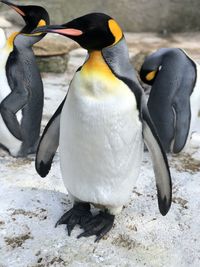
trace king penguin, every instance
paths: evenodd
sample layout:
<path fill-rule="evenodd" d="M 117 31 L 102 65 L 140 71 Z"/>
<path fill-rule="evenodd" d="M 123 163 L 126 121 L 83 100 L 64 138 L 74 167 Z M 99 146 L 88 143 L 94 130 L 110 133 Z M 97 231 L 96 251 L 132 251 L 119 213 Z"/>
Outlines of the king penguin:
<path fill-rule="evenodd" d="M 1 30 L 1 37 L 0 54 L 1 58 L 0 77 L 1 86 L 0 93 L 0 144 L 8 150 L 12 156 L 23 157 L 35 152 L 38 144 L 39 138 L 41 121 L 43 109 L 43 101 L 44 97 L 43 90 L 43 85 L 41 77 L 32 48 L 32 45 L 42 39 L 46 34 L 31 35 L 32 30 L 40 26 L 44 26 L 49 24 L 49 16 L 46 10 L 39 6 L 19 6 L 6 1 L 0 1 L 3 3 L 7 4 L 20 14 L 26 23 L 25 27 L 20 32 L 12 34 L 6 42 L 5 36 Z"/>
<path fill-rule="evenodd" d="M 195 126 L 200 108 L 200 70 L 199 66 L 184 50 L 176 48 L 162 48 L 157 51 L 146 58 L 141 68 L 140 75 L 143 82 L 152 86 L 148 102 L 148 106 L 151 117 L 157 129 L 158 134 L 166 152 L 178 153 L 183 150 L 191 137 L 191 133 L 195 130 Z"/>
<path fill-rule="evenodd" d="M 171 205 L 171 179 L 167 159 L 149 115 L 144 95 L 129 60 L 128 50 L 122 30 L 116 21 L 109 16 L 101 13 L 92 13 L 73 20 L 63 25 L 40 27 L 33 32 L 47 32 L 58 33 L 78 42 L 80 46 L 88 50 L 88 55 L 85 62 L 76 72 L 70 84 L 67 95 L 49 122 L 45 129 L 39 144 L 36 159 L 36 170 L 43 178 L 47 175 L 51 167 L 52 160 L 59 144 L 62 177 L 73 203 L 73 208 L 63 215 L 56 225 L 66 224 L 69 236 L 76 223 L 83 227 L 83 232 L 77 237 L 96 235 L 96 241 L 100 240 L 113 226 L 115 215 L 121 212 L 123 206 L 128 203 L 134 185 L 138 177 L 143 156 L 143 143 L 146 143 L 152 156 L 156 179 L 159 208 L 162 215 L 166 215 Z M 90 212 L 91 204 L 99 208 L 100 212 L 95 215 Z"/>

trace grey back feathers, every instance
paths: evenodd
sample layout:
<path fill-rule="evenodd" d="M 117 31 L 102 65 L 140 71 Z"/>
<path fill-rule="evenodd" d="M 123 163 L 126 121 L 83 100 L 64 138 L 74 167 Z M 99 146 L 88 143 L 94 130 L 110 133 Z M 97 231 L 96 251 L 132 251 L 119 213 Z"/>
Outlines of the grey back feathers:
<path fill-rule="evenodd" d="M 18 138 L 20 133 L 21 138 L 23 142 L 21 150 L 19 154 L 21 156 L 26 156 L 27 154 L 35 152 L 37 143 L 39 137 L 40 129 L 40 125 L 42 116 L 43 106 L 43 85 L 40 73 L 36 63 L 35 57 L 33 53 L 32 48 L 20 46 L 21 47 L 14 47 L 13 51 L 10 55 L 7 62 L 6 69 L 7 76 L 10 87 L 12 92 L 2 103 L 6 110 L 10 110 L 12 112 L 6 114 L 12 114 L 12 117 L 9 118 L 7 125 L 12 134 Z M 16 112 L 22 108 L 22 119 L 21 124 L 15 127 L 13 123 Z"/>
<path fill-rule="evenodd" d="M 124 37 L 118 42 L 118 43 L 113 46 L 104 48 L 102 51 L 102 54 L 106 62 L 111 69 L 115 74 L 116 76 L 123 77 L 128 79 L 133 80 L 137 83 L 138 83 L 138 80 L 136 76 L 136 73 L 131 64 L 129 58 L 129 54 L 127 45 L 125 40 Z"/>
<path fill-rule="evenodd" d="M 104 48 L 102 51 L 102 54 L 104 59 L 114 74 L 116 76 L 126 84 L 133 92 L 136 98 L 137 104 L 138 109 L 140 110 L 140 105 L 142 93 L 143 91 L 141 87 L 137 78 L 136 73 L 133 67 L 130 62 L 129 58 L 129 54 L 127 44 L 124 37 L 118 42 L 118 43 L 113 46 Z"/>
<path fill-rule="evenodd" d="M 180 49 L 175 49 L 163 48 L 154 53 L 146 58 L 141 70 L 141 74 L 156 70 L 157 74 L 153 82 L 153 83 L 148 102 L 148 106 L 150 114 L 157 129 L 160 138 L 166 151 L 168 152 L 172 149 L 174 153 L 180 152 L 183 148 L 185 146 L 189 131 L 191 115 L 190 98 L 191 94 L 192 94 L 196 79 L 196 66 L 192 60 Z"/>

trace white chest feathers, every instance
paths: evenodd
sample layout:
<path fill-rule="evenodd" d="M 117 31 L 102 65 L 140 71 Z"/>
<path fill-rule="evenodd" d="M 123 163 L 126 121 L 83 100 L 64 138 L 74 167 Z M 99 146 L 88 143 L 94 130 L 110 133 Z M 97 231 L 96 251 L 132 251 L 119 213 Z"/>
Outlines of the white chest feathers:
<path fill-rule="evenodd" d="M 61 166 L 64 183 L 71 194 L 79 200 L 107 206 L 119 207 L 126 203 L 128 200 L 139 173 L 143 151 L 142 128 L 137 107 L 135 96 L 123 82 L 113 76 L 112 78 L 107 75 L 107 80 L 104 76 L 105 73 L 99 73 L 95 76 L 93 72 L 87 73 L 81 70 L 75 76 L 70 86 L 69 92 L 61 116 L 60 143 Z"/>
<path fill-rule="evenodd" d="M 196 77 L 196 83 L 190 98 L 191 114 L 191 121 L 190 134 L 193 131 L 195 131 L 197 127 L 197 125 L 196 125 L 200 110 L 200 67 L 196 62 L 196 72 L 197 70 Z"/>
<path fill-rule="evenodd" d="M 10 51 L 5 48 L 1 48 L 3 49 L 0 49 L 0 103 L 9 93 L 10 95 L 11 90 L 8 84 L 8 82 L 6 74 L 6 65 L 10 52 Z"/>

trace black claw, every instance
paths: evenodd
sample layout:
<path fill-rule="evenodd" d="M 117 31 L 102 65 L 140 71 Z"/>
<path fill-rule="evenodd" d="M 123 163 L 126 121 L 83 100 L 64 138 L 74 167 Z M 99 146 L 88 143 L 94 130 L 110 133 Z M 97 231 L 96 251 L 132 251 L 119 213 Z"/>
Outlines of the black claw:
<path fill-rule="evenodd" d="M 105 212 L 100 212 L 99 214 L 95 216 L 83 226 L 84 232 L 80 234 L 77 238 L 86 237 L 93 236 L 91 235 L 95 235 L 97 236 L 95 240 L 95 242 L 99 241 L 100 239 L 110 231 L 113 225 L 114 221 L 114 215 L 109 214 Z"/>
<path fill-rule="evenodd" d="M 55 229 L 58 225 L 65 224 L 66 224 L 66 221 L 67 223 L 72 214 L 73 208 L 72 209 L 65 213 L 58 221 L 55 226 Z"/>
<path fill-rule="evenodd" d="M 97 242 L 105 235 L 110 231 L 113 225 L 114 221 L 113 219 L 113 223 L 105 227 L 95 235 L 98 237 L 96 237 L 95 242 Z"/>
<path fill-rule="evenodd" d="M 63 215 L 58 221 L 55 226 L 56 227 L 61 224 L 66 224 L 67 226 L 67 231 L 69 236 L 70 236 L 72 231 L 77 224 L 82 225 L 84 221 L 85 224 L 92 216 L 91 212 L 90 211 L 90 205 L 87 203 L 76 203 L 71 210 L 70 210 Z"/>
<path fill-rule="evenodd" d="M 70 236 L 72 231 L 77 224 L 79 223 L 80 219 L 79 217 L 75 216 L 71 216 L 71 218 L 69 218 L 67 226 L 68 236 Z"/>
<path fill-rule="evenodd" d="M 92 235 L 89 231 L 87 233 L 86 231 L 77 236 L 78 239 L 82 237 L 88 237 Z"/>

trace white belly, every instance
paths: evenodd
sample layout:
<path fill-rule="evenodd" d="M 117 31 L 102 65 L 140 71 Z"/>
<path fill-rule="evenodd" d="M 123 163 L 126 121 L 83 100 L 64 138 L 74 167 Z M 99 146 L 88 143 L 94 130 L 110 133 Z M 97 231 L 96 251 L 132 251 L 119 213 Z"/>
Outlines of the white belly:
<path fill-rule="evenodd" d="M 103 88 L 103 84 L 91 84 L 91 88 L 98 87 L 98 92 L 89 92 L 85 86 L 80 74 L 77 73 L 71 85 L 61 116 L 60 143 L 61 169 L 64 182 L 66 187 L 72 195 L 82 201 L 108 206 L 121 206 L 127 203 L 133 187 L 139 174 L 143 152 L 142 127 L 139 117 L 134 94 L 128 88 L 121 80 L 118 84 L 119 88 L 115 88 L 116 92 L 109 93 Z"/>
<path fill-rule="evenodd" d="M 199 117 L 198 117 L 200 110 L 200 68 L 198 64 L 196 63 L 197 68 L 197 72 L 196 83 L 190 98 L 191 117 L 189 133 L 188 135 L 186 144 L 184 148 L 184 151 L 188 151 L 187 150 L 194 140 L 192 140 L 195 135 L 191 135 L 194 133 L 199 131 L 199 124 L 198 126 L 199 121 Z"/>
<path fill-rule="evenodd" d="M 21 147 L 21 144 L 22 142 L 15 138 L 10 132 L 7 128 L 3 120 L 1 114 L 0 117 L 0 144 L 1 144 L 6 147 L 13 156 L 17 156 L 18 153 Z M 0 61 L 1 59 L 0 68 L 0 104 L 11 92 L 11 90 L 8 84 L 5 68 L 8 56 L 9 56 L 9 53 L 4 49 L 2 50 L 0 50 Z M 17 115 L 18 120 L 21 121 L 22 114 L 21 116 L 21 111 L 19 111 Z"/>
<path fill-rule="evenodd" d="M 195 86 L 192 94 L 190 98 L 191 110 L 191 119 L 190 130 L 190 134 L 195 131 L 197 127 L 196 125 L 198 117 L 198 116 L 200 109 L 200 67 L 196 62 L 197 70 L 197 77 Z"/>

